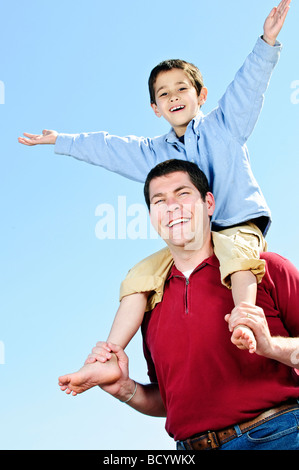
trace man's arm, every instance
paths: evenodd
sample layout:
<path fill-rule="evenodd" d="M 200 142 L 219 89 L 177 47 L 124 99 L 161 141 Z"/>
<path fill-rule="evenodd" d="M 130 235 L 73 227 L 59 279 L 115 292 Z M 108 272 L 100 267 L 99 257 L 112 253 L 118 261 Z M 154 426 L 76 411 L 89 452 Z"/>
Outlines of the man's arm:
<path fill-rule="evenodd" d="M 277 37 L 284 23 L 289 8 L 290 0 L 283 0 L 278 7 L 273 9 L 264 24 L 263 39 L 259 38 L 253 50 L 246 59 L 243 65 L 236 74 L 234 79 L 228 87 L 225 93 L 219 102 L 219 118 L 230 133 L 236 139 L 243 145 L 251 134 L 255 126 L 261 111 L 264 100 L 264 95 L 266 91 L 274 68 L 278 61 L 281 49 L 280 43 L 276 42 Z"/>
<path fill-rule="evenodd" d="M 229 329 L 232 331 L 239 324 L 243 324 L 249 327 L 253 332 L 257 343 L 256 354 L 275 360 L 293 368 L 298 367 L 299 361 L 299 337 L 275 337 L 271 336 L 266 318 L 263 309 L 255 305 L 249 304 L 244 302 L 235 308 L 226 318 L 229 324 Z"/>
<path fill-rule="evenodd" d="M 116 382 L 108 385 L 102 385 L 101 388 L 105 391 L 119 400 L 126 403 L 137 411 L 150 416 L 161 417 L 165 417 L 166 413 L 159 389 L 158 384 L 143 384 L 137 383 L 129 377 L 128 358 L 124 351 L 121 347 L 111 343 L 108 343 L 110 350 L 116 355 L 121 372 L 120 377 Z M 97 349 L 93 347 L 93 354 L 89 356 L 97 359 Z"/>
<path fill-rule="evenodd" d="M 226 315 L 225 319 L 228 323 L 231 332 L 239 324 L 244 324 L 253 330 L 257 342 L 256 353 L 287 365 L 290 367 L 297 368 L 299 363 L 299 305 L 298 301 L 299 291 L 299 271 L 289 260 L 277 254 L 267 252 L 260 256 L 267 261 L 267 270 L 264 281 L 265 285 L 264 289 L 268 292 L 270 304 L 274 304 L 277 312 L 282 323 L 286 336 L 271 336 L 266 317 L 262 308 L 248 303 L 242 303 L 233 310 L 231 314 Z"/>

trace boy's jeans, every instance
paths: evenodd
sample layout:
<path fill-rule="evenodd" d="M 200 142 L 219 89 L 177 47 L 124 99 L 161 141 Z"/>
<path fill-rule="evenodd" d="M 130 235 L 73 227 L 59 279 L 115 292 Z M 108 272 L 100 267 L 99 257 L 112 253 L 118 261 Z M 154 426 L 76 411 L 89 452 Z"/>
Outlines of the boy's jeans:
<path fill-rule="evenodd" d="M 220 446 L 218 450 L 299 450 L 299 410 L 295 410 L 284 414 L 278 417 L 274 418 L 244 434 L 221 446 Z M 177 442 L 177 450 L 184 450 L 184 449 L 180 442 Z"/>

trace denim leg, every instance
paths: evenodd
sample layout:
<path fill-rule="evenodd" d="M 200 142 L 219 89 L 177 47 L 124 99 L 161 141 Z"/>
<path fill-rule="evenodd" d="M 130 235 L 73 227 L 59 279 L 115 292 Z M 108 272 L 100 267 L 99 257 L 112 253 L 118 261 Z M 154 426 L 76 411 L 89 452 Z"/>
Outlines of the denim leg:
<path fill-rule="evenodd" d="M 219 450 L 299 450 L 299 410 L 295 410 L 270 420 L 246 433 L 221 446 Z"/>
<path fill-rule="evenodd" d="M 176 449 L 179 450 L 186 450 L 184 445 L 182 441 L 177 441 L 176 444 Z"/>

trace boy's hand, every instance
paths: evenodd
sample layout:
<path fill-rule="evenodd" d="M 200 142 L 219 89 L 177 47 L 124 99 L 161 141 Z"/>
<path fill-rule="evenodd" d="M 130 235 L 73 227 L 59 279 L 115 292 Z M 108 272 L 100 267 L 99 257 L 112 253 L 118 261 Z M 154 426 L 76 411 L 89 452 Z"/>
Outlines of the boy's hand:
<path fill-rule="evenodd" d="M 58 132 L 57 132 L 53 130 L 44 130 L 43 129 L 42 134 L 38 135 L 34 134 L 24 133 L 25 138 L 23 137 L 19 137 L 18 139 L 19 143 L 29 146 L 31 146 L 41 144 L 55 144 L 57 136 L 58 136 Z"/>
<path fill-rule="evenodd" d="M 278 6 L 273 8 L 266 20 L 264 24 L 264 32 L 263 37 L 264 41 L 268 43 L 269 45 L 274 46 L 277 37 L 283 25 L 288 12 L 290 6 L 291 0 L 282 0 Z"/>

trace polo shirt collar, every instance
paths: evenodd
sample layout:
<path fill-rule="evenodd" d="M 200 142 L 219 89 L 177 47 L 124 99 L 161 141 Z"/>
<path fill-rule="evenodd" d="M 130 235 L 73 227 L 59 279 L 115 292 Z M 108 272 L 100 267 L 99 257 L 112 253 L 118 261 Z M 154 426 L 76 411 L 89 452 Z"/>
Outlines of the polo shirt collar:
<path fill-rule="evenodd" d="M 194 270 L 194 271 L 200 267 L 202 265 L 208 265 L 219 270 L 219 261 L 215 254 L 214 253 L 211 257 L 207 258 L 200 263 Z M 179 275 L 179 276 L 183 276 L 183 273 L 177 269 L 175 265 L 173 265 L 171 270 L 167 279 L 168 280 L 173 277 Z"/>

